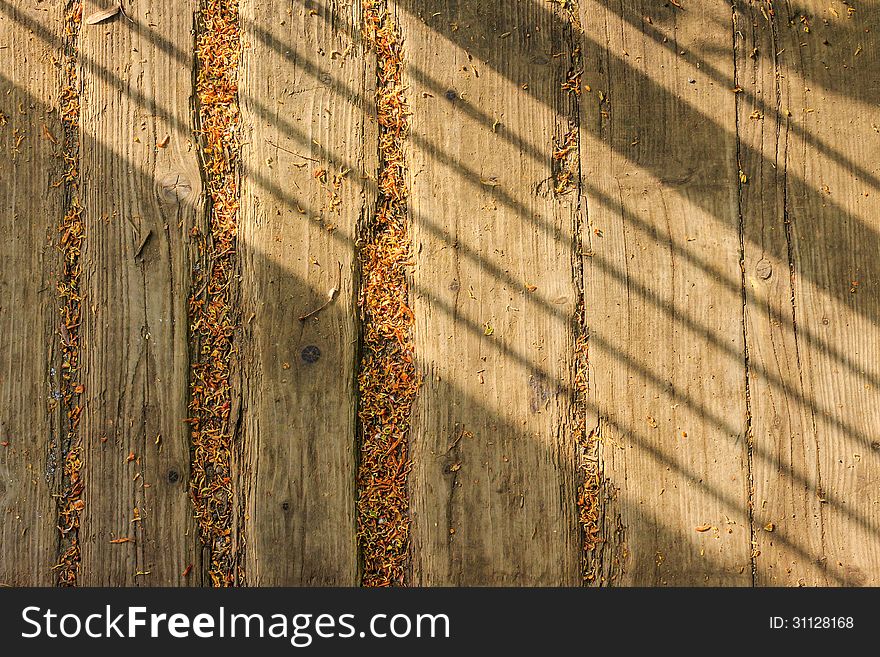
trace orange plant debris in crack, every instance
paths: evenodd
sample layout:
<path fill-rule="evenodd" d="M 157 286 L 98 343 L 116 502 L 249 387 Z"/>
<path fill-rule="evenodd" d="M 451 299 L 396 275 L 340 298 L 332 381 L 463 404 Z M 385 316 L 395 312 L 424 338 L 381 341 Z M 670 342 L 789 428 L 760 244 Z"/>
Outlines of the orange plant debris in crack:
<path fill-rule="evenodd" d="M 209 214 L 209 234 L 198 242 L 205 267 L 193 273 L 193 293 L 190 300 L 191 339 L 194 347 L 190 386 L 190 416 L 192 448 L 191 496 L 202 540 L 210 552 L 209 575 L 214 586 L 229 586 L 241 583 L 243 575 L 235 546 L 232 468 L 233 436 L 232 418 L 231 364 L 235 351 L 234 339 L 238 323 L 233 297 L 236 274 L 236 243 L 239 202 L 240 120 L 237 89 L 240 54 L 240 27 L 237 0 L 205 0 L 200 12 L 196 46 L 198 120 Z"/>
<path fill-rule="evenodd" d="M 81 440 L 78 429 L 81 412 L 82 385 L 78 380 L 80 374 L 81 274 L 81 249 L 85 238 L 80 199 L 79 145 L 80 115 L 80 100 L 78 70 L 78 43 L 82 12 L 82 2 L 72 1 L 65 6 L 62 62 L 61 66 L 62 84 L 60 99 L 60 113 L 63 129 L 61 153 L 64 164 L 63 178 L 54 186 L 62 189 L 66 210 L 60 225 L 58 248 L 61 254 L 61 269 L 57 284 L 59 302 L 60 366 L 57 398 L 61 405 L 62 463 L 61 489 L 57 499 L 59 519 L 59 560 L 55 568 L 58 586 L 76 586 L 80 560 L 79 533 L 83 486 L 81 475 Z"/>
<path fill-rule="evenodd" d="M 379 198 L 375 215 L 364 228 L 361 241 L 362 283 L 360 301 L 363 326 L 363 351 L 359 377 L 361 441 L 357 507 L 358 538 L 363 562 L 363 585 L 368 587 L 402 585 L 408 556 L 410 519 L 407 483 L 410 464 L 408 443 L 411 409 L 418 387 L 411 336 L 414 317 L 408 305 L 408 287 L 406 269 L 411 263 L 407 208 L 406 167 L 404 154 L 409 112 L 403 93 L 401 40 L 397 25 L 380 1 L 366 0 L 364 7 L 364 35 L 377 57 L 378 83 L 376 102 L 379 127 Z"/>

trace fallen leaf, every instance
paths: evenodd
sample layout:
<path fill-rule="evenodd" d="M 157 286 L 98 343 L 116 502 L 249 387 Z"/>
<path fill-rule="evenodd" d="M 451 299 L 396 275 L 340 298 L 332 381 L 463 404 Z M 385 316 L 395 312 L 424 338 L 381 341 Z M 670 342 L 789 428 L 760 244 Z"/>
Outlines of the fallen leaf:
<path fill-rule="evenodd" d="M 166 135 L 161 141 L 157 142 L 157 148 L 166 148 L 170 142 L 170 135 Z"/>
<path fill-rule="evenodd" d="M 695 531 L 700 532 L 705 532 L 711 529 L 711 525 L 709 524 L 705 524 L 695 527 Z"/>
<path fill-rule="evenodd" d="M 120 11 L 121 7 L 117 4 L 116 6 L 100 11 L 94 13 L 87 17 L 84 22 L 88 25 L 95 25 L 106 21 L 116 16 Z"/>
<path fill-rule="evenodd" d="M 112 544 L 120 544 L 130 542 L 133 540 L 131 538 L 125 537 L 127 538 L 123 538 L 113 539 L 109 541 Z"/>

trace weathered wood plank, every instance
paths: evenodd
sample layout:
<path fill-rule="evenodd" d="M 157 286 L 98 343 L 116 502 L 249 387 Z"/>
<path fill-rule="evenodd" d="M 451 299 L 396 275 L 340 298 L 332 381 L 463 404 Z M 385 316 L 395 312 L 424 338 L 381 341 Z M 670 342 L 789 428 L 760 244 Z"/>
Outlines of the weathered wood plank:
<path fill-rule="evenodd" d="M 753 193 L 755 208 L 745 217 L 750 244 L 745 265 L 758 301 L 750 327 L 755 329 L 750 344 L 753 386 L 762 393 L 763 415 L 752 414 L 755 451 L 764 450 L 765 458 L 756 458 L 755 520 L 759 538 L 758 583 L 876 585 L 880 582 L 880 523 L 877 511 L 880 456 L 876 434 L 880 414 L 878 348 L 880 344 L 878 276 L 880 170 L 877 165 L 878 122 L 874 110 L 880 97 L 877 39 L 880 13 L 876 8 L 807 1 L 794 8 L 762 6 L 740 14 L 743 48 L 750 49 L 749 39 L 760 38 L 759 51 L 741 77 L 772 110 L 775 97 L 780 117 L 763 109 L 764 120 L 749 117 L 749 103 L 743 103 L 739 124 L 769 134 L 764 151 L 773 146 L 773 132 L 779 132 L 776 160 L 754 158 L 747 164 L 759 180 L 777 180 Z M 769 380 L 778 367 L 784 385 Z M 767 174 L 768 161 L 780 169 Z M 777 307 L 784 320 L 772 316 Z"/>
<path fill-rule="evenodd" d="M 733 78 L 730 9 L 722 3 L 691 3 L 684 12 L 674 5 L 625 0 L 610 2 L 586 0 L 580 3 L 586 83 L 593 89 L 583 99 L 582 159 L 592 255 L 586 262 L 586 312 L 589 331 L 590 395 L 597 414 L 595 429 L 601 445 L 603 476 L 608 490 L 603 501 L 606 545 L 602 548 L 600 583 L 623 585 L 745 585 L 751 582 L 745 373 L 742 316 L 734 92 L 685 55 L 693 49 L 712 67 Z"/>
<path fill-rule="evenodd" d="M 82 553 L 80 583 L 87 585 L 181 585 L 201 583 L 201 553 L 188 494 L 190 447 L 187 405 L 189 376 L 187 302 L 190 280 L 187 252 L 188 235 L 201 211 L 200 178 L 192 131 L 193 16 L 199 3 L 162 1 L 126 9 L 133 23 L 122 17 L 97 25 L 83 27 L 81 35 L 83 216 L 87 235 L 84 252 L 83 377 L 85 409 L 81 425 L 85 500 L 80 538 Z M 83 13 L 88 16 L 97 6 L 87 2 Z M 127 538 L 131 542 L 114 544 L 110 541 Z M 182 575 L 192 565 L 192 575 Z"/>
<path fill-rule="evenodd" d="M 859 585 L 880 583 L 878 337 L 878 132 L 880 11 L 872 7 L 804 0 L 793 9 L 769 2 L 663 4 L 636 0 L 581 0 L 572 26 L 567 13 L 576 3 L 538 0 L 387 0 L 403 39 L 404 94 L 411 108 L 405 181 L 414 255 L 409 287 L 417 368 L 423 376 L 408 439 L 410 562 L 402 549 L 390 580 L 420 585 L 579 584 L 583 542 L 592 545 L 587 564 L 598 585 Z M 193 20 L 200 3 L 161 0 L 72 34 L 77 3 L 33 9 L 0 0 L 0 44 L 16 54 L 0 77 L 0 213 L 7 238 L 0 248 L 0 584 L 205 585 L 206 563 L 187 489 L 192 445 L 187 417 L 191 358 L 187 307 L 193 269 L 204 271 L 207 224 L 193 117 Z M 375 118 L 377 61 L 361 40 L 361 2 L 242 0 L 239 84 L 241 189 L 233 312 L 231 470 L 235 473 L 229 580 L 252 585 L 356 585 L 360 578 L 356 534 L 359 337 L 357 287 L 366 283 L 359 268 L 376 224 L 379 133 Z M 579 537 L 578 500 L 580 428 L 599 444 L 595 488 L 599 543 Z M 580 320 L 589 337 L 586 399 L 575 396 L 572 376 Z M 74 452 L 83 489 L 72 485 L 64 454 Z M 69 227 L 85 229 L 73 266 Z M 582 96 L 571 93 L 579 60 L 584 66 Z M 60 537 L 58 527 L 77 517 L 79 530 Z M 84 17 L 105 5 L 88 0 Z"/>
<path fill-rule="evenodd" d="M 53 568 L 58 558 L 58 513 L 53 496 L 60 484 L 58 415 L 57 344 L 59 333 L 58 301 L 55 286 L 59 260 L 56 244 L 64 205 L 63 191 L 57 186 L 65 166 L 57 156 L 62 132 L 58 111 L 61 76 L 53 62 L 60 56 L 61 7 L 14 7 L 4 2 L 0 6 L 0 42 L 8 54 L 0 82 L 0 220 L 4 237 L 0 245 L 0 369 L 0 505 L 0 581 L 3 585 L 46 586 L 56 583 Z"/>
<path fill-rule="evenodd" d="M 734 13 L 737 83 L 742 89 L 737 115 L 741 149 L 740 164 L 749 181 L 741 187 L 741 211 L 743 219 L 746 317 L 755 509 L 756 583 L 763 585 L 826 584 L 822 563 L 821 506 L 817 468 L 818 446 L 812 407 L 805 401 L 805 390 L 810 384 L 802 370 L 796 324 L 786 188 L 788 169 L 789 96 L 780 52 L 779 17 L 771 19 L 767 5 L 752 5 Z"/>
<path fill-rule="evenodd" d="M 358 570 L 354 512 L 357 330 L 354 279 L 357 267 L 354 235 L 361 213 L 374 209 L 376 184 L 363 176 L 376 171 L 376 127 L 368 125 L 365 98 L 373 98 L 364 86 L 374 81 L 360 37 L 360 3 L 339 6 L 331 2 L 288 3 L 271 0 L 250 0 L 242 3 L 241 18 L 246 43 L 239 88 L 243 125 L 249 127 L 244 139 L 240 245 L 242 267 L 243 371 L 245 390 L 242 436 L 247 469 L 241 486 L 248 501 L 245 528 L 248 543 L 246 578 L 251 585 L 356 585 Z M 327 304 L 332 290 L 337 290 L 327 307 L 305 319 L 299 319 Z"/>
<path fill-rule="evenodd" d="M 571 206 L 554 198 L 551 162 L 560 122 L 558 111 L 569 59 L 552 56 L 567 49 L 562 22 L 541 3 L 436 2 L 396 2 L 396 13 L 403 33 L 411 119 L 409 178 L 415 266 L 412 278 L 415 354 L 423 379 L 411 433 L 412 582 L 419 585 L 571 585 L 580 582 L 580 542 L 576 523 L 575 450 L 565 424 L 570 409 L 568 353 L 573 342 L 571 327 L 577 301 L 572 266 Z"/>

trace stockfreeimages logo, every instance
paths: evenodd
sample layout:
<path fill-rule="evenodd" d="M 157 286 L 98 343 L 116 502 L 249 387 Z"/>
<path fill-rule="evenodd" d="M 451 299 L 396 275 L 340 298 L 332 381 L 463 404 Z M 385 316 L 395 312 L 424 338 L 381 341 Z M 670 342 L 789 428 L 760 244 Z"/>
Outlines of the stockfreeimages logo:
<path fill-rule="evenodd" d="M 308 647 L 316 639 L 383 638 L 450 638 L 450 618 L 445 614 L 373 614 L 363 630 L 357 630 L 355 614 L 294 614 L 228 613 L 224 607 L 219 607 L 216 613 L 187 614 L 183 613 L 150 613 L 144 606 L 130 606 L 120 613 L 107 604 L 103 612 L 84 615 L 73 613 L 61 613 L 35 606 L 24 607 L 21 614 L 25 627 L 20 636 L 26 639 L 46 638 L 57 639 L 91 638 L 96 639 L 172 638 L 177 639 L 267 638 L 288 640 L 293 647 Z"/>

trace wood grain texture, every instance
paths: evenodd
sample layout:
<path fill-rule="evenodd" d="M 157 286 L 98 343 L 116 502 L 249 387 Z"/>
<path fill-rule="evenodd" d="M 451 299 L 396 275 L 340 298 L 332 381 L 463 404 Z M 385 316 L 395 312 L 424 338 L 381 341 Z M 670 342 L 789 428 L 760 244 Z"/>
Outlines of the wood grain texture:
<path fill-rule="evenodd" d="M 551 55 L 566 47 L 562 25 L 541 3 L 401 2 L 394 5 L 404 38 L 411 109 L 410 209 L 413 220 L 414 252 L 413 295 L 415 354 L 423 379 L 411 432 L 412 582 L 418 585 L 573 585 L 579 583 L 580 553 L 575 504 L 575 451 L 565 426 L 570 404 L 568 362 L 576 294 L 572 270 L 571 208 L 553 198 L 551 162 L 559 120 L 556 108 L 568 63 Z"/>
<path fill-rule="evenodd" d="M 712 68 L 733 75 L 729 8 L 720 3 L 693 3 L 684 11 L 672 5 L 632 0 L 605 2 L 586 0 L 580 4 L 586 81 L 593 91 L 583 98 L 582 160 L 592 253 L 584 266 L 591 386 L 608 499 L 604 500 L 606 534 L 601 566 L 606 585 L 748 585 L 751 580 L 744 354 L 742 316 L 734 93 L 686 55 L 697 51 Z"/>
<path fill-rule="evenodd" d="M 58 269 L 57 228 L 63 215 L 63 193 L 54 185 L 62 176 L 63 165 L 57 155 L 62 126 L 56 111 L 60 92 L 60 74 L 51 64 L 59 52 L 56 32 L 62 22 L 59 8 L 17 8 L 5 2 L 0 5 L 0 43 L 8 54 L 0 82 L 0 217 L 4 237 L 0 245 L 0 451 L 0 584 L 51 586 L 55 580 L 52 569 L 58 558 L 58 513 L 52 495 L 60 489 L 59 405 L 53 393 L 58 391 L 56 345 L 60 330 L 54 277 Z"/>
<path fill-rule="evenodd" d="M 793 290 L 792 250 L 786 192 L 788 169 L 790 100 L 782 64 L 780 26 L 783 19 L 771 18 L 766 5 L 747 5 L 733 15 L 736 41 L 736 83 L 743 89 L 736 116 L 741 145 L 740 165 L 750 180 L 741 187 L 741 210 L 743 221 L 746 318 L 756 532 L 756 582 L 763 585 L 824 584 L 822 520 L 818 473 L 818 438 L 811 405 L 805 398 L 808 383 L 802 369 Z"/>
<path fill-rule="evenodd" d="M 824 3 L 806 1 L 771 9 L 764 3 L 739 13 L 744 51 L 760 50 L 749 62 L 742 60 L 742 80 L 769 109 L 758 108 L 764 119 L 753 116 L 748 102 L 740 110 L 740 125 L 754 136 L 765 132 L 763 158 L 753 157 L 747 166 L 766 184 L 750 192 L 753 203 L 747 221 L 746 271 L 756 295 L 749 343 L 756 464 L 755 520 L 759 539 L 758 584 L 875 585 L 880 581 L 880 526 L 878 522 L 880 450 L 876 437 L 880 372 L 877 361 L 878 333 L 878 250 L 880 243 L 877 194 L 880 187 L 876 155 L 880 138 L 875 109 L 879 96 L 877 32 L 880 27 L 880 11 L 871 5 L 852 9 L 840 2 Z"/>
<path fill-rule="evenodd" d="M 405 94 L 412 112 L 406 152 L 413 258 L 409 282 L 420 387 L 410 429 L 411 560 L 404 582 L 415 585 L 577 585 L 583 583 L 577 499 L 580 466 L 576 422 L 598 443 L 600 540 L 588 556 L 598 585 L 880 585 L 880 363 L 880 168 L 880 45 L 880 8 L 837 0 L 702 2 L 580 0 L 570 24 L 571 1 L 388 0 L 403 37 Z M 358 585 L 356 520 L 359 233 L 375 212 L 379 141 L 374 106 L 378 62 L 361 41 L 361 2 L 241 0 L 241 196 L 234 312 L 240 321 L 233 361 L 235 527 L 246 585 Z M 193 270 L 206 266 L 192 230 L 208 231 L 193 112 L 194 18 L 199 1 L 126 3 L 127 15 L 82 28 L 77 44 L 81 110 L 78 165 L 83 214 L 82 324 L 78 329 L 83 479 L 78 585 L 209 585 L 187 488 L 190 472 L 188 300 Z M 59 502 L 64 492 L 61 363 L 59 224 L 67 213 L 61 119 L 64 4 L 0 1 L 0 49 L 8 59 L 0 80 L 0 444 L 0 585 L 51 585 L 57 581 Z M 574 404 L 572 374 L 580 297 L 589 341 L 585 404 Z M 573 187 L 557 193 L 558 149 L 574 124 L 578 144 Z M 565 89 L 578 48 L 584 69 L 580 99 Z M 108 6 L 88 0 L 83 16 Z"/>
<path fill-rule="evenodd" d="M 81 38 L 82 98 L 82 185 L 86 242 L 84 250 L 83 374 L 85 409 L 81 425 L 85 489 L 80 539 L 82 548 L 81 585 L 183 585 L 200 583 L 201 553 L 187 490 L 190 456 L 187 404 L 189 370 L 186 303 L 190 282 L 187 248 L 188 234 L 201 212 L 200 179 L 192 132 L 192 18 L 198 3 L 156 2 L 128 9 L 133 23 L 119 17 L 107 23 L 83 27 Z M 97 8 L 87 2 L 84 16 Z M 192 575 L 184 579 L 184 570 L 193 565 Z M 132 538 L 128 543 L 110 543 L 120 538 Z"/>
<path fill-rule="evenodd" d="M 243 124 L 249 128 L 244 139 L 240 245 L 242 266 L 243 372 L 245 391 L 242 431 L 246 467 L 241 486 L 248 500 L 245 530 L 248 540 L 246 575 L 252 585 L 356 585 L 358 570 L 354 513 L 357 328 L 354 277 L 357 269 L 354 236 L 361 214 L 375 205 L 375 181 L 364 177 L 376 173 L 376 126 L 367 124 L 366 81 L 376 79 L 374 70 L 368 74 L 359 25 L 360 3 L 288 3 L 273 1 L 244 1 L 241 14 L 246 42 L 240 89 Z M 325 309 L 304 320 L 299 319 L 326 304 L 333 288 L 338 292 Z"/>

